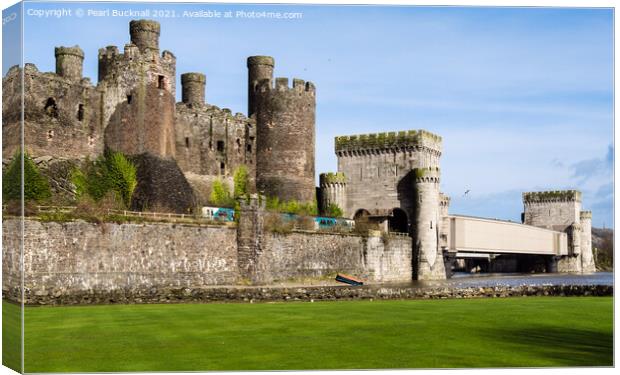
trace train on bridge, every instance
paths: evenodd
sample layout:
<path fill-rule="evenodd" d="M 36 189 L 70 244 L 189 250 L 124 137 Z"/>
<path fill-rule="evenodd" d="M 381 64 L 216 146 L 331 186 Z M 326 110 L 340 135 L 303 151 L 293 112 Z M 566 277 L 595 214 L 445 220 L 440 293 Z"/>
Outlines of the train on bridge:
<path fill-rule="evenodd" d="M 310 216 L 313 220 L 315 230 L 326 230 L 338 227 L 348 229 L 352 229 L 356 226 L 354 220 L 343 218 L 338 218 L 315 216 Z M 233 222 L 235 219 L 235 210 L 231 208 L 205 206 L 202 209 L 202 216 L 207 219 L 215 221 L 226 222 Z M 288 223 L 298 221 L 301 217 L 300 215 L 287 213 L 280 213 L 282 220 Z"/>

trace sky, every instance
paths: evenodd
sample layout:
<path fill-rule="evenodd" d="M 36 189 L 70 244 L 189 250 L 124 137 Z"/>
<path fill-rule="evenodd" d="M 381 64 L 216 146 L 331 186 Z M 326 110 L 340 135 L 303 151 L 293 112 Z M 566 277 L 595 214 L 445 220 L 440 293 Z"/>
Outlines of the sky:
<path fill-rule="evenodd" d="M 79 45 L 85 52 L 84 75 L 97 82 L 97 49 L 109 45 L 123 46 L 129 41 L 128 22 L 135 17 L 90 17 L 87 10 L 134 10 L 167 11 L 176 17 L 156 18 L 161 24 L 160 48 L 172 51 L 177 58 L 177 75 L 193 70 L 207 74 L 207 102 L 242 113 L 247 112 L 247 55 L 270 55 L 276 59 L 275 76 L 311 80 L 317 87 L 316 148 L 316 172 L 335 171 L 334 136 L 425 128 L 444 137 L 441 190 L 452 197 L 450 212 L 519 221 L 523 207 L 521 197 L 523 191 L 575 189 L 583 191 L 583 209 L 593 210 L 593 226 L 613 227 L 613 9 L 555 8 L 320 6 L 177 4 L 26 3 L 24 19 L 24 61 L 35 63 L 41 71 L 54 71 L 54 45 Z M 302 12 L 301 19 L 252 19 L 236 16 L 236 11 Z M 183 11 L 233 11 L 233 18 L 192 18 L 183 16 Z M 56 17 L 45 10 L 71 9 L 71 16 Z M 76 17 L 78 7 L 85 15 Z M 9 68 L 3 60 L 3 74 Z"/>

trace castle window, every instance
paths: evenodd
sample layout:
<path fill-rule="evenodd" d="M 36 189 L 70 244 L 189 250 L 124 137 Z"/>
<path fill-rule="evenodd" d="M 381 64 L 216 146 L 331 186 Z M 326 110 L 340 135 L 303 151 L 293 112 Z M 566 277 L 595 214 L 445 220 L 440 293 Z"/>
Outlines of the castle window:
<path fill-rule="evenodd" d="M 249 152 L 253 151 L 252 150 L 252 145 L 248 143 L 246 146 L 246 150 Z"/>
<path fill-rule="evenodd" d="M 127 95 L 127 103 L 130 104 L 132 103 L 132 95 Z"/>
<path fill-rule="evenodd" d="M 165 77 L 163 75 L 159 75 L 158 78 L 158 88 L 160 89 L 164 89 L 165 81 Z"/>
<path fill-rule="evenodd" d="M 224 141 L 217 141 L 217 151 L 219 152 L 223 152 L 224 150 Z"/>
<path fill-rule="evenodd" d="M 225 164 L 226 163 L 222 162 L 220 164 L 220 172 L 223 176 L 225 173 Z"/>
<path fill-rule="evenodd" d="M 239 138 L 237 138 L 236 141 L 237 145 L 237 149 L 238 153 L 240 152 L 242 147 L 241 146 L 241 142 Z"/>
<path fill-rule="evenodd" d="M 185 137 L 185 147 L 188 148 L 189 148 L 190 144 L 189 137 Z"/>
<path fill-rule="evenodd" d="M 44 108 L 47 114 L 52 117 L 57 118 L 58 116 L 58 111 L 57 107 L 56 102 L 53 98 L 48 98 L 47 100 Z"/>
<path fill-rule="evenodd" d="M 83 104 L 79 104 L 78 108 L 77 117 L 78 121 L 83 121 L 84 119 L 84 106 Z"/>
<path fill-rule="evenodd" d="M 54 136 L 54 132 L 53 130 L 49 130 L 47 133 L 47 140 L 50 141 L 52 140 Z"/>

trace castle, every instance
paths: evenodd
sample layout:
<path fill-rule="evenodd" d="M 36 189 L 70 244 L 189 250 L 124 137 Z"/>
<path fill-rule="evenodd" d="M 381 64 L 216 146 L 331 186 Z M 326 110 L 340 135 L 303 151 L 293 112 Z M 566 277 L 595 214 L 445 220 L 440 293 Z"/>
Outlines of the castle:
<path fill-rule="evenodd" d="M 442 137 L 424 130 L 345 136 L 335 138 L 335 151 L 338 158 L 337 173 L 321 173 L 319 188 L 315 186 L 315 121 L 316 89 L 313 83 L 298 79 L 274 78 L 275 60 L 267 56 L 252 56 L 247 59 L 248 79 L 248 107 L 246 115 L 208 104 L 205 98 L 207 76 L 197 72 L 181 73 L 182 102 L 175 103 L 176 83 L 176 56 L 168 50 L 159 51 L 160 23 L 149 20 L 130 21 L 130 41 L 121 53 L 115 45 L 102 48 L 98 54 L 98 80 L 96 86 L 81 73 L 85 54 L 79 47 L 56 47 L 56 73 L 41 72 L 32 64 L 11 68 L 3 79 L 3 159 L 9 160 L 21 144 L 21 98 L 23 73 L 23 140 L 26 150 L 45 167 L 52 168 L 54 163 L 96 158 L 108 149 L 136 157 L 140 182 L 131 206 L 136 210 L 159 207 L 170 211 L 187 212 L 198 204 L 206 206 L 213 181 L 222 179 L 231 185 L 233 172 L 242 165 L 248 168 L 251 192 L 288 201 L 311 202 L 318 198 L 319 212 L 337 204 L 346 218 L 370 221 L 386 233 L 403 233 L 412 236 L 412 274 L 416 279 L 442 279 L 448 275 L 451 262 L 466 250 L 481 251 L 482 247 L 457 246 L 459 239 L 476 238 L 471 225 L 459 232 L 457 218 L 448 214 L 450 198 L 439 192 Z M 524 226 L 548 229 L 536 239 L 555 248 L 547 269 L 571 272 L 594 271 L 591 243 L 591 213 L 581 210 L 581 196 L 577 191 L 524 193 Z M 66 181 L 59 177 L 52 185 L 58 191 L 71 191 Z M 240 250 L 252 252 L 253 240 L 238 244 Z"/>

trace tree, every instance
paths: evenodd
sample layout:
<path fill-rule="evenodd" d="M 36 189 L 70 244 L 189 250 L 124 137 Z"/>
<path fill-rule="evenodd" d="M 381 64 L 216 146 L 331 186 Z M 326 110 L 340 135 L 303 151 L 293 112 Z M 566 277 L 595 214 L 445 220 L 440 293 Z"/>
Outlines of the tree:
<path fill-rule="evenodd" d="M 51 198 L 51 190 L 48 180 L 42 174 L 34 162 L 27 153 L 16 152 L 3 177 L 3 193 L 4 197 L 7 201 L 14 200 L 21 200 L 22 194 L 22 171 L 21 162 L 23 157 L 24 182 L 23 189 L 23 195 L 24 201 L 32 201 L 41 202 Z"/>
<path fill-rule="evenodd" d="M 116 152 L 106 152 L 104 155 L 93 162 L 87 160 L 82 169 L 74 169 L 71 176 L 71 180 L 76 188 L 77 199 L 86 194 L 98 202 L 111 192 L 118 196 L 122 201 L 125 207 L 129 207 L 131 202 L 131 198 L 137 185 L 137 170 L 134 164 L 125 157 L 122 153 Z"/>
<path fill-rule="evenodd" d="M 248 191 L 249 177 L 247 168 L 245 165 L 241 165 L 235 170 L 233 178 L 234 184 L 234 188 L 233 197 L 236 199 L 242 197 L 247 197 Z"/>

